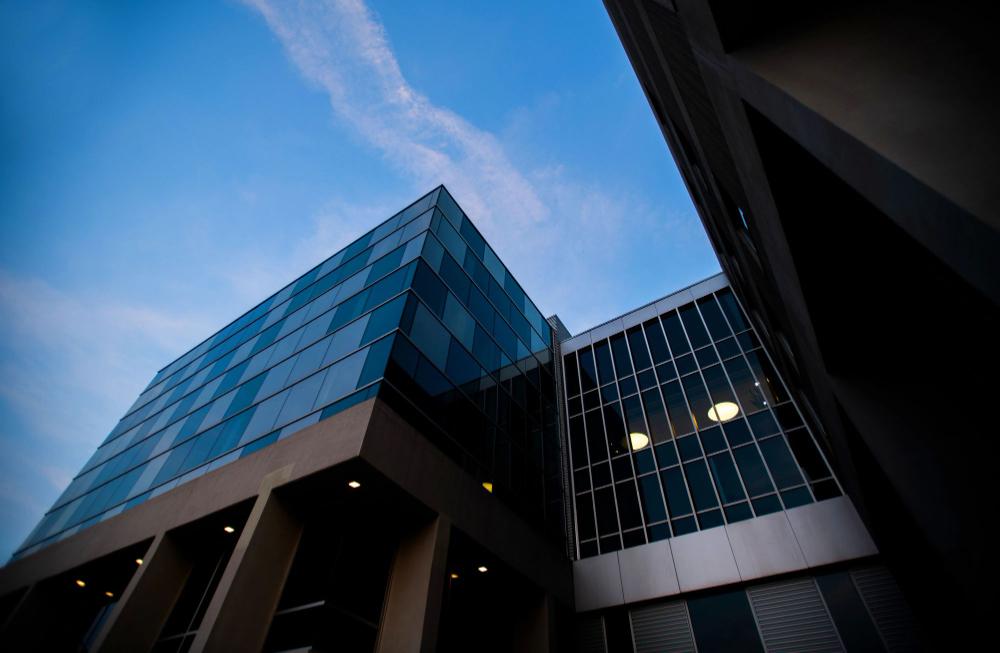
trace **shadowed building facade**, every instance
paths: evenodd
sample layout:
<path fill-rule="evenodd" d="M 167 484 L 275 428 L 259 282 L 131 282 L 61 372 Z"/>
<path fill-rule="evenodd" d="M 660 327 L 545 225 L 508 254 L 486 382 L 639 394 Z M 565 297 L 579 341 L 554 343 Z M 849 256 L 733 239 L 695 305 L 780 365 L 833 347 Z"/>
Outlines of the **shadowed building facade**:
<path fill-rule="evenodd" d="M 605 5 L 727 275 L 817 437 L 828 445 L 832 466 L 938 648 L 975 647 L 980 637 L 992 638 L 989 609 L 997 567 L 990 524 L 997 430 L 992 412 L 996 384 L 989 370 L 997 369 L 1000 289 L 1000 197 L 995 179 L 1000 160 L 995 116 L 1000 112 L 992 31 L 972 3 L 882 2 L 808 3 L 711 0 L 605 0 Z"/>
<path fill-rule="evenodd" d="M 798 403 L 725 276 L 720 274 L 573 337 L 555 316 L 546 319 L 444 188 L 439 187 L 306 273 L 159 372 L 0 573 L 0 642 L 12 651 L 544 651 L 911 650 L 918 635 L 893 577 L 843 487 L 821 428 Z"/>

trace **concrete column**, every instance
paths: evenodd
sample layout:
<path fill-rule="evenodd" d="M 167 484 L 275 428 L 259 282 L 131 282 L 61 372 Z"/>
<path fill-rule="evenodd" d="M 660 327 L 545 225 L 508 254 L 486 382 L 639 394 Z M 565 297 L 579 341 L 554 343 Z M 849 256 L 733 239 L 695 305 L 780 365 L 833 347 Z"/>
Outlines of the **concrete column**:
<path fill-rule="evenodd" d="M 445 586 L 446 569 L 451 528 L 450 522 L 444 517 L 439 516 L 430 523 L 404 538 L 400 544 L 393 562 L 376 648 L 377 653 L 430 653 L 436 650 Z"/>
<path fill-rule="evenodd" d="M 183 554 L 180 548 L 169 533 L 160 533 L 154 540 L 141 565 L 130 581 L 109 618 L 96 639 L 93 650 L 102 653 L 116 651 L 147 651 L 152 648 L 184 587 L 192 568 L 192 563 Z"/>
<path fill-rule="evenodd" d="M 302 522 L 293 515 L 271 489 L 287 476 L 291 468 L 285 468 L 264 478 L 259 495 L 204 616 L 190 651 L 194 653 L 261 650 L 264 643 L 289 570 L 298 547 L 303 528 Z"/>

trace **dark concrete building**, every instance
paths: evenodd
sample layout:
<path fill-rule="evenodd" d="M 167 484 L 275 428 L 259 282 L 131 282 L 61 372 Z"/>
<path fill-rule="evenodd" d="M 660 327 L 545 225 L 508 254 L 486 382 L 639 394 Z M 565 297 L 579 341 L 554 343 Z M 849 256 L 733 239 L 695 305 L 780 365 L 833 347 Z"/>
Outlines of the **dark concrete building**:
<path fill-rule="evenodd" d="M 604 0 L 609 13 L 730 281 L 817 437 L 829 449 L 834 470 L 936 646 L 963 648 L 988 635 L 997 564 L 990 524 L 997 428 L 992 411 L 997 384 L 1000 283 L 1000 209 L 997 69 L 991 27 L 972 3 L 880 2 L 808 3 L 707 0 Z"/>

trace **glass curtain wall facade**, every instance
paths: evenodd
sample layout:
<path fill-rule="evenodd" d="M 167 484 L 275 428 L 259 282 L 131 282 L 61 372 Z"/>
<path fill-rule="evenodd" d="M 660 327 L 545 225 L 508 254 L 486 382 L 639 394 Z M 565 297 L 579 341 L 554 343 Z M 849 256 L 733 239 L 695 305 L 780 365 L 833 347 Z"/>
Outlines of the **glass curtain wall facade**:
<path fill-rule="evenodd" d="M 840 486 L 731 290 L 726 288 L 568 353 L 564 342 L 565 389 L 575 510 L 578 557 L 583 558 L 747 519 L 841 495 Z"/>
<path fill-rule="evenodd" d="M 365 399 L 380 395 L 495 494 L 532 521 L 549 524 L 551 533 L 561 533 L 562 507 L 551 327 L 448 192 L 441 186 L 313 268 L 159 372 L 14 555 L 20 557 L 271 444 Z"/>

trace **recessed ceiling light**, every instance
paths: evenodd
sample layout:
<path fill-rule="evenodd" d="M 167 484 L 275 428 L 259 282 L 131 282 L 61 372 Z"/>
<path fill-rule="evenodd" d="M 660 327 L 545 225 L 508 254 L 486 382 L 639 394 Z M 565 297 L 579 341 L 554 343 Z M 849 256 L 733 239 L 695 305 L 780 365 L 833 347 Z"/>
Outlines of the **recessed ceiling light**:
<path fill-rule="evenodd" d="M 458 579 L 460 574 L 452 572 L 450 575 L 450 578 L 453 579 Z"/>
<path fill-rule="evenodd" d="M 628 435 L 633 452 L 644 448 L 649 445 L 649 439 L 646 434 L 639 432 L 633 432 Z"/>
<path fill-rule="evenodd" d="M 86 583 L 82 580 L 81 579 L 77 579 L 75 582 L 76 585 L 82 588 L 83 587 L 85 587 Z"/>
<path fill-rule="evenodd" d="M 230 526 L 226 526 L 222 529 L 227 533 L 232 533 L 236 530 L 232 527 Z"/>
<path fill-rule="evenodd" d="M 714 405 L 709 409 L 708 414 L 709 419 L 716 422 L 725 422 L 734 418 L 739 413 L 739 409 L 738 405 L 732 402 L 724 401 Z"/>
<path fill-rule="evenodd" d="M 106 591 L 105 594 L 106 597 L 113 598 L 114 596 L 114 594 L 110 591 Z"/>
<path fill-rule="evenodd" d="M 480 566 L 476 569 L 481 573 L 486 573 L 488 570 L 489 569 L 485 566 Z"/>
<path fill-rule="evenodd" d="M 137 558 L 134 562 L 138 565 L 142 565 L 144 561 L 143 560 L 142 558 Z"/>
<path fill-rule="evenodd" d="M 486 481 L 482 483 L 482 487 L 487 491 L 491 493 L 493 492 L 493 483 L 488 481 Z"/>
<path fill-rule="evenodd" d="M 361 487 L 361 486 L 360 482 L 353 480 L 348 482 L 348 486 L 352 489 L 357 489 Z"/>

